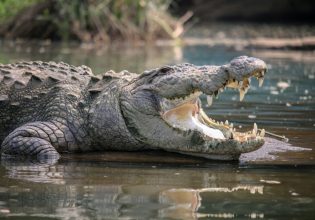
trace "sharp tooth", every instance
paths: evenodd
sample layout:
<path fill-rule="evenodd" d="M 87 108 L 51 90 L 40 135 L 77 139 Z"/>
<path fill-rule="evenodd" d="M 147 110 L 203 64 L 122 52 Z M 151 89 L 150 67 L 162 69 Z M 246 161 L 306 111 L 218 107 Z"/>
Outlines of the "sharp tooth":
<path fill-rule="evenodd" d="M 232 124 L 231 122 L 230 127 L 233 128 L 234 124 L 233 126 L 233 122 Z"/>
<path fill-rule="evenodd" d="M 243 89 L 239 89 L 240 97 L 240 101 L 243 101 L 245 95 L 245 91 Z"/>
<path fill-rule="evenodd" d="M 219 96 L 219 92 L 221 91 L 218 90 L 214 92 L 214 95 L 217 100 Z"/>
<path fill-rule="evenodd" d="M 265 129 L 262 129 L 260 133 L 260 136 L 263 137 L 265 136 Z"/>
<path fill-rule="evenodd" d="M 250 87 L 250 85 L 251 79 L 249 78 L 244 78 L 243 83 L 243 87 L 246 87 L 244 88 Z"/>
<path fill-rule="evenodd" d="M 227 138 L 229 139 L 233 139 L 233 130 L 231 129 L 229 129 L 227 133 Z"/>
<path fill-rule="evenodd" d="M 258 130 L 257 125 L 255 122 L 254 125 L 252 133 L 256 136 L 257 134 L 257 128 Z"/>
<path fill-rule="evenodd" d="M 227 119 L 225 122 L 225 125 L 229 125 L 229 123 Z"/>
<path fill-rule="evenodd" d="M 224 88 L 220 88 L 219 91 L 222 92 L 224 91 Z"/>
<path fill-rule="evenodd" d="M 211 106 L 213 102 L 213 96 L 211 95 L 207 95 L 207 102 L 209 106 Z"/>
<path fill-rule="evenodd" d="M 228 132 L 226 138 L 228 139 L 232 139 L 231 136 L 232 138 L 232 133 Z"/>
<path fill-rule="evenodd" d="M 265 73 L 265 71 L 263 69 L 261 72 L 261 76 L 263 77 Z"/>
<path fill-rule="evenodd" d="M 262 87 L 264 81 L 264 77 L 261 77 L 258 79 L 259 83 L 259 87 Z"/>
<path fill-rule="evenodd" d="M 221 120 L 220 125 L 223 125 L 223 122 Z"/>

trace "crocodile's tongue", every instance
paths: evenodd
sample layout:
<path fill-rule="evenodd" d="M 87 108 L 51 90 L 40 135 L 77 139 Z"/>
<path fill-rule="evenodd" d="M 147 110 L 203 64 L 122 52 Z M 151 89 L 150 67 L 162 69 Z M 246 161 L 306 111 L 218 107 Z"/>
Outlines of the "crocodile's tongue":
<path fill-rule="evenodd" d="M 163 116 L 164 120 L 168 122 L 171 125 L 176 128 L 180 128 L 182 130 L 197 130 L 209 137 L 217 139 L 225 139 L 224 135 L 223 134 L 220 130 L 211 128 L 200 122 L 198 118 L 200 112 L 199 111 L 200 109 L 195 101 L 191 101 L 181 105 L 164 113 Z"/>

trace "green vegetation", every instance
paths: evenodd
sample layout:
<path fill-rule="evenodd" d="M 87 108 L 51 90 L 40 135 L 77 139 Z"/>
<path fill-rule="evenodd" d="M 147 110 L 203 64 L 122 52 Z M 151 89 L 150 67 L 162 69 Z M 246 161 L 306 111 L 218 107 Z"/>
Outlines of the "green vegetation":
<path fill-rule="evenodd" d="M 41 0 L 0 0 L 0 23 L 2 23 L 16 15 L 19 12 L 23 9 L 40 1 Z"/>
<path fill-rule="evenodd" d="M 0 0 L 0 21 L 5 28 L 0 28 L 0 36 L 15 38 L 33 38 L 65 40 L 74 39 L 86 42 L 106 42 L 115 39 L 140 40 L 150 40 L 158 38 L 176 38 L 183 32 L 182 23 L 174 19 L 168 12 L 168 8 L 170 4 L 170 0 L 157 0 L 153 1 L 147 0 L 73 0 L 69 1 L 59 0 Z M 23 29 L 23 32 L 18 30 Z"/>

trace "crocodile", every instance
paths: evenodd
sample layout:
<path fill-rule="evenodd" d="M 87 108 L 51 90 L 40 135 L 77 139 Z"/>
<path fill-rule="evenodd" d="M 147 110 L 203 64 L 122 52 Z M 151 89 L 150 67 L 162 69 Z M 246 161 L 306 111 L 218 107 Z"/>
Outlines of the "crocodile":
<path fill-rule="evenodd" d="M 255 77 L 262 83 L 267 70 L 265 62 L 257 58 L 245 56 L 235 58 L 225 65 L 218 66 L 208 65 L 198 66 L 188 63 L 173 65 L 168 65 L 145 71 L 141 74 L 132 73 L 125 70 L 117 73 L 111 70 L 95 76 L 88 66 L 74 66 L 61 62 L 23 61 L 12 64 L 0 64 L 0 131 L 1 155 L 12 157 L 20 156 L 33 157 L 40 159 L 58 158 L 65 153 L 73 153 L 99 151 L 124 151 L 161 150 L 220 160 L 237 160 L 242 153 L 254 151 L 261 147 L 264 143 L 265 130 L 258 130 L 255 123 L 252 130 L 244 132 L 238 131 L 233 127 L 233 123 L 216 121 L 208 116 L 203 110 L 200 95 L 205 94 L 209 107 L 212 103 L 212 99 L 226 88 L 239 89 L 241 100 L 249 88 L 251 78 Z"/>

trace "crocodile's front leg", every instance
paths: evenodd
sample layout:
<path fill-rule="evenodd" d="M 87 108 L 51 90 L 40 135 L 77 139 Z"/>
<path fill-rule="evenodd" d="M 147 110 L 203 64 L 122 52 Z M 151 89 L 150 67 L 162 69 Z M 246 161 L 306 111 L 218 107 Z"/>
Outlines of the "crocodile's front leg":
<path fill-rule="evenodd" d="M 57 122 L 32 122 L 19 127 L 12 132 L 6 137 L 1 146 L 1 153 L 5 155 L 20 155 L 35 156 L 39 159 L 57 159 L 60 157 L 57 151 L 61 152 L 68 151 L 68 147 L 75 144 L 74 137 L 69 129 L 65 126 Z"/>

